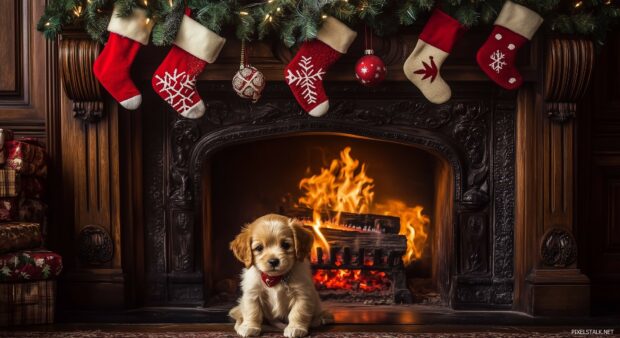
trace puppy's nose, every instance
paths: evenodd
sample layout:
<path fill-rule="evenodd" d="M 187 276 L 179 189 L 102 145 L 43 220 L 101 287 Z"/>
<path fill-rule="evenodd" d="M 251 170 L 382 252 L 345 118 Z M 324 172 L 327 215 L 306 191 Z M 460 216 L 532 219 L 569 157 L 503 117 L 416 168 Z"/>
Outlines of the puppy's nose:
<path fill-rule="evenodd" d="M 276 258 L 271 258 L 273 259 L 269 259 L 268 262 L 272 267 L 277 267 L 279 265 L 280 261 L 280 260 Z"/>

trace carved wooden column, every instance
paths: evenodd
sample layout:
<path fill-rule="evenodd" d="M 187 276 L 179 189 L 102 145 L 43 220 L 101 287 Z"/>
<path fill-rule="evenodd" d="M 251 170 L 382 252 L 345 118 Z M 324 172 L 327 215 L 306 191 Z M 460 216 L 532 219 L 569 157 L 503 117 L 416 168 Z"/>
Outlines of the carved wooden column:
<path fill-rule="evenodd" d="M 101 47 L 98 43 L 92 41 L 82 34 L 77 33 L 75 34 L 64 34 L 59 43 L 59 66 L 62 77 L 63 86 L 65 93 L 72 101 L 74 117 L 89 122 L 97 122 L 102 118 L 104 109 L 102 92 L 99 83 L 92 72 L 92 66 L 96 58 L 99 54 Z"/>
<path fill-rule="evenodd" d="M 553 38 L 547 42 L 546 69 L 544 81 L 543 98 L 535 96 L 530 90 L 524 89 L 520 95 L 519 142 L 521 160 L 519 177 L 524 184 L 520 189 L 518 208 L 520 231 L 517 235 L 523 257 L 523 263 L 517 269 L 517 275 L 525 276 L 525 282 L 519 293 L 524 310 L 534 315 L 582 315 L 590 313 L 590 289 L 589 280 L 577 267 L 577 245 L 573 234 L 574 224 L 575 174 L 574 117 L 577 112 L 577 102 L 584 94 L 590 82 L 594 53 L 593 42 L 585 40 Z M 543 111 L 536 111 L 531 101 L 540 100 L 538 105 Z"/>
<path fill-rule="evenodd" d="M 63 180 L 66 222 L 72 222 L 73 232 L 64 243 L 74 243 L 71 257 L 65 257 L 66 272 L 60 285 L 62 301 L 68 303 L 71 308 L 93 307 L 98 308 L 116 308 L 124 306 L 124 278 L 121 262 L 121 231 L 120 156 L 119 115 L 115 104 L 105 108 L 103 93 L 97 80 L 92 72 L 92 66 L 101 49 L 100 45 L 81 32 L 67 32 L 59 39 L 59 68 L 61 73 L 64 93 L 61 97 L 61 112 Z"/>

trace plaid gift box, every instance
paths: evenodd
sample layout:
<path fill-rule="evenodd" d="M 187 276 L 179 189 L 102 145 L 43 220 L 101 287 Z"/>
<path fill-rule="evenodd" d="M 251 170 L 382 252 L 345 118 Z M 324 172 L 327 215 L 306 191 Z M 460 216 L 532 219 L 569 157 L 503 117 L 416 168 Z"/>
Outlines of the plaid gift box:
<path fill-rule="evenodd" d="M 20 175 L 15 170 L 11 169 L 0 169 L 0 197 L 15 197 L 19 195 L 21 186 Z"/>
<path fill-rule="evenodd" d="M 52 280 L 50 281 L 40 281 L 20 283 L 4 283 L 0 284 L 0 297 L 3 301 L 0 304 L 0 326 L 24 325 L 37 324 L 48 324 L 53 323 L 54 317 L 54 309 L 56 294 L 56 282 Z"/>
<path fill-rule="evenodd" d="M 0 222 L 12 221 L 17 219 L 18 213 L 18 200 L 15 198 L 0 198 Z"/>
<path fill-rule="evenodd" d="M 6 153 L 5 148 L 4 146 L 6 141 L 10 141 L 13 140 L 13 133 L 11 130 L 5 129 L 1 129 L 0 127 L 0 165 L 4 164 L 6 160 Z"/>
<path fill-rule="evenodd" d="M 13 169 L 17 171 L 23 176 L 30 175 L 41 177 L 45 177 L 47 174 L 47 166 L 46 162 L 45 149 L 38 145 L 20 141 L 7 141 L 5 145 L 7 156 L 6 164 L 7 168 Z"/>
<path fill-rule="evenodd" d="M 63 268 L 61 256 L 51 251 L 41 249 L 39 250 L 30 250 L 0 254 L 0 282 L 21 282 L 43 280 L 54 279 L 59 275 Z"/>
<path fill-rule="evenodd" d="M 42 245 L 42 238 L 40 224 L 32 223 L 10 222 L 12 223 L 4 223 L 0 224 L 0 253 L 36 248 Z"/>

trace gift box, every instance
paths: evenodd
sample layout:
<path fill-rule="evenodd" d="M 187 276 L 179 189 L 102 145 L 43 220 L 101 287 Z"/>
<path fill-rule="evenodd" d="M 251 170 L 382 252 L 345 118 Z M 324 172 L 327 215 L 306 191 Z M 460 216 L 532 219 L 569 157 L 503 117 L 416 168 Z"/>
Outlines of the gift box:
<path fill-rule="evenodd" d="M 23 222 L 28 222 L 43 223 L 45 220 L 47 205 L 39 200 L 35 199 L 23 198 L 19 200 L 18 219 Z"/>
<path fill-rule="evenodd" d="M 6 159 L 5 142 L 13 140 L 13 136 L 14 136 L 12 131 L 7 129 L 1 129 L 0 127 L 0 165 L 2 165 L 5 163 Z"/>
<path fill-rule="evenodd" d="M 42 237 L 40 224 L 34 223 L 10 222 L 12 223 L 4 223 L 0 224 L 0 253 L 30 249 L 40 247 L 42 243 Z"/>
<path fill-rule="evenodd" d="M 0 198 L 0 222 L 13 221 L 17 219 L 18 215 L 18 198 Z"/>
<path fill-rule="evenodd" d="M 56 296 L 56 282 L 53 280 L 39 281 L 19 283 L 0 283 L 0 292 L 3 301 L 0 304 L 0 326 L 40 324 L 46 324 L 53 323 L 54 317 L 54 308 Z"/>
<path fill-rule="evenodd" d="M 57 254 L 53 252 L 41 249 L 42 250 L 30 250 L 0 254 L 0 282 L 23 282 L 30 281 L 47 280 L 56 278 L 62 270 L 62 258 Z"/>
<path fill-rule="evenodd" d="M 47 174 L 47 166 L 46 162 L 45 149 L 41 146 L 26 142 L 20 141 L 9 141 L 5 143 L 5 150 L 7 154 L 6 167 L 18 171 L 23 176 L 34 175 L 32 176 L 45 177 Z"/>
<path fill-rule="evenodd" d="M 0 169 L 0 197 L 15 197 L 19 195 L 21 188 L 21 183 L 20 176 L 18 172 L 12 169 Z"/>

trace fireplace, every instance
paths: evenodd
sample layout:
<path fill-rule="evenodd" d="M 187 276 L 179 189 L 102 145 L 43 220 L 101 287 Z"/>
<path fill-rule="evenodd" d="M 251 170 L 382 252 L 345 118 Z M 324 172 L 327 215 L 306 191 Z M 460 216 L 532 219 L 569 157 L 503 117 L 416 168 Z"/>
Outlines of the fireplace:
<path fill-rule="evenodd" d="M 353 83 L 328 84 L 332 106 L 329 115 L 320 119 L 307 117 L 290 98 L 284 83 L 270 83 L 260 103 L 251 105 L 231 95 L 226 83 L 202 83 L 202 89 L 212 97 L 205 118 L 196 122 L 184 119 L 146 98 L 148 118 L 144 118 L 145 272 L 145 304 L 151 305 L 203 306 L 214 311 L 223 311 L 236 298 L 237 278 L 241 268 L 228 249 L 228 244 L 244 224 L 263 214 L 274 212 L 300 218 L 315 232 L 317 240 L 312 256 L 316 284 L 322 296 L 330 301 L 358 304 L 423 304 L 458 309 L 511 309 L 513 300 L 515 117 L 516 97 L 484 83 L 460 83 L 450 103 L 442 105 L 427 104 L 408 84 L 390 83 L 371 92 Z M 360 163 L 352 174 L 356 180 L 363 169 L 372 182 L 361 187 L 373 195 L 372 203 L 352 208 L 317 207 L 307 197 L 309 185 L 300 183 L 322 175 L 321 169 L 328 171 L 334 159 L 342 167 L 348 159 Z M 423 220 L 421 228 L 408 231 L 407 212 L 414 213 Z M 317 217 L 324 223 L 338 223 L 316 228 Z M 417 232 L 417 247 L 413 247 L 412 232 Z M 322 242 L 316 233 L 318 229 L 327 241 Z"/>
<path fill-rule="evenodd" d="M 348 136 L 319 133 L 309 135 L 297 134 L 227 147 L 214 154 L 205 168 L 205 186 L 212 186 L 204 200 L 211 202 L 204 207 L 212 209 L 210 219 L 204 226 L 210 229 L 213 237 L 219 239 L 208 255 L 212 260 L 214 284 L 229 283 L 239 274 L 239 266 L 229 253 L 227 245 L 239 231 L 239 226 L 261 215 L 275 212 L 300 219 L 316 236 L 311 258 L 315 283 L 324 299 L 380 304 L 412 303 L 412 291 L 418 301 L 429 301 L 417 290 L 409 290 L 407 274 L 415 278 L 415 284 L 424 285 L 423 280 L 432 280 L 432 248 L 442 246 L 433 244 L 431 238 L 440 238 L 431 226 L 429 214 L 443 226 L 451 220 L 439 221 L 442 214 L 452 214 L 442 209 L 451 207 L 448 187 L 451 181 L 449 166 L 437 156 L 415 147 Z"/>

